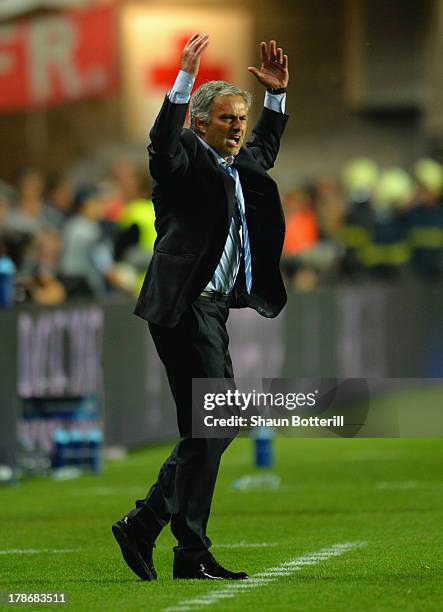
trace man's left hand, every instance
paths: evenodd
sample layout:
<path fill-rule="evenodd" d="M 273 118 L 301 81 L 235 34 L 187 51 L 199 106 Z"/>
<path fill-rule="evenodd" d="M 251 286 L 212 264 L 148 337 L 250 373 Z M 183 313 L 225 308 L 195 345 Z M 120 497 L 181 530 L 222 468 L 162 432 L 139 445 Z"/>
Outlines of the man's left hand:
<path fill-rule="evenodd" d="M 269 43 L 263 42 L 260 43 L 261 58 L 262 63 L 260 69 L 253 67 L 248 67 L 248 70 L 256 77 L 258 81 L 268 89 L 275 89 L 286 88 L 289 80 L 288 63 L 288 56 L 282 52 L 284 50 L 280 47 L 277 48 L 275 40 L 271 40 Z"/>

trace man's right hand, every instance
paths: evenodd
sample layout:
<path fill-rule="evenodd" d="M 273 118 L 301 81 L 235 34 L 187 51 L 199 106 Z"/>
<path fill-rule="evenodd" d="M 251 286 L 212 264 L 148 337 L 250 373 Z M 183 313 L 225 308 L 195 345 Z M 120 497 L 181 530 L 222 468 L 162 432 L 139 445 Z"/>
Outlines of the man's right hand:
<path fill-rule="evenodd" d="M 195 33 L 187 42 L 182 52 L 181 61 L 181 69 L 194 77 L 197 75 L 199 68 L 201 56 L 204 50 L 207 46 L 209 42 L 209 38 L 208 34 Z"/>

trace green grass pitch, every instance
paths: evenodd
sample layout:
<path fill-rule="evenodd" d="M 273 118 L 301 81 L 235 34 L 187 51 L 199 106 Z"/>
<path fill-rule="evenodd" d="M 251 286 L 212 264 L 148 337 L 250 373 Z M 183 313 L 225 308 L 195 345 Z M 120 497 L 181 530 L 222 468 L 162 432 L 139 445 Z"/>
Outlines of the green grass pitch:
<path fill-rule="evenodd" d="M 234 490 L 230 483 L 240 476 L 256 472 L 252 466 L 252 441 L 237 439 L 224 454 L 208 530 L 216 557 L 229 568 L 255 574 L 276 567 L 291 559 L 345 542 L 366 542 L 362 546 L 302 568 L 286 576 L 276 576 L 272 582 L 252 588 L 238 589 L 233 597 L 213 601 L 210 605 L 196 604 L 185 606 L 184 602 L 205 596 L 225 586 L 218 581 L 173 581 L 171 577 L 173 539 L 168 528 L 159 537 L 155 560 L 160 580 L 152 584 L 139 581 L 126 566 L 111 533 L 111 524 L 129 510 L 134 499 L 144 495 L 171 445 L 135 452 L 119 463 L 107 463 L 103 476 L 85 476 L 77 480 L 57 482 L 44 478 L 1 489 L 0 592 L 66 592 L 70 601 L 65 605 L 25 605 L 25 609 L 64 609 L 86 611 L 140 610 L 159 611 L 182 604 L 181 609 L 231 611 L 316 610 L 375 611 L 410 610 L 442 610 L 443 478 L 443 444 L 441 440 L 289 439 L 276 439 L 276 471 L 283 481 L 279 490 Z M 38 553 L 19 554 L 22 549 L 35 549 Z M 70 551 L 54 553 L 51 548 Z"/>

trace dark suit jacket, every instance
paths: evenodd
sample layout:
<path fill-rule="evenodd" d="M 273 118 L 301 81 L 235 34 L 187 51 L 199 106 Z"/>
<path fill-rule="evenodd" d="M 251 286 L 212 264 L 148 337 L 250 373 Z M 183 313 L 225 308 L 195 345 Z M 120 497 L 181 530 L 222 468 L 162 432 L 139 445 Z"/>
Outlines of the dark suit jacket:
<path fill-rule="evenodd" d="M 183 128 L 188 105 L 171 103 L 167 97 L 150 133 L 151 143 L 148 148 L 151 174 L 154 180 L 152 197 L 155 209 L 157 237 L 152 258 L 135 309 L 135 314 L 153 323 L 167 327 L 176 326 L 185 310 L 199 295 L 210 281 L 222 255 L 235 205 L 235 185 L 233 180 L 218 164 L 213 154 L 205 148 L 193 132 Z M 272 168 L 277 155 L 280 141 L 288 116 L 264 108 L 250 140 L 235 158 L 234 165 L 238 171 L 244 196 L 252 260 L 252 291 L 249 296 L 246 292 L 243 261 L 232 295 L 231 307 L 252 307 L 265 317 L 276 317 L 286 303 L 286 294 L 279 269 L 279 262 L 284 239 L 285 225 L 277 184 L 265 171 Z"/>

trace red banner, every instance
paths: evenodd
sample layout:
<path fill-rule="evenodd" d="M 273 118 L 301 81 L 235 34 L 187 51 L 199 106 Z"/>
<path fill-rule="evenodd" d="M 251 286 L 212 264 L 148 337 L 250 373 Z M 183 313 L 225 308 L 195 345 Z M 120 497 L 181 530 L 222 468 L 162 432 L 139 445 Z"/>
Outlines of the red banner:
<path fill-rule="evenodd" d="M 31 110 L 58 104 L 67 101 L 109 95 L 115 91 L 117 84 L 117 70 L 115 42 L 115 12 L 112 5 L 93 9 L 51 15 L 0 26 L 0 111 L 19 109 Z"/>

